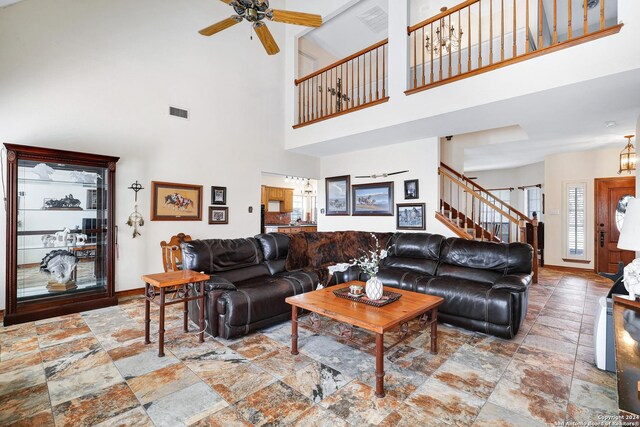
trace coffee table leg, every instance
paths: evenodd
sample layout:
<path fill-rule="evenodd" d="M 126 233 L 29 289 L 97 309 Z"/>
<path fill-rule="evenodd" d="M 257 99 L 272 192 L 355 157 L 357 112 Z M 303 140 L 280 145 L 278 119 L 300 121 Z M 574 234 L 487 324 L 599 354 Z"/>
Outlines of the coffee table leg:
<path fill-rule="evenodd" d="M 183 304 L 183 320 L 184 332 L 188 332 L 189 331 L 188 326 L 188 303 L 186 300 Z M 185 300 L 188 296 L 188 294 L 189 284 L 185 285 Z"/>
<path fill-rule="evenodd" d="M 204 282 L 200 282 L 200 299 L 201 305 L 199 317 L 199 326 L 200 330 L 199 337 L 199 342 L 204 342 L 205 314 L 205 301 L 204 286 Z M 194 287 L 195 289 L 195 284 Z"/>
<path fill-rule="evenodd" d="M 437 308 L 436 308 L 432 310 L 431 319 L 431 353 L 433 354 L 437 354 Z"/>
<path fill-rule="evenodd" d="M 296 306 L 292 306 L 292 333 L 291 354 L 295 355 L 299 354 L 297 346 L 298 344 L 298 312 Z"/>
<path fill-rule="evenodd" d="M 383 334 L 376 334 L 376 390 L 375 395 L 379 398 L 385 397 L 384 388 L 384 343 Z"/>
<path fill-rule="evenodd" d="M 150 342 L 150 302 L 148 298 L 148 294 L 150 285 L 147 283 L 145 283 L 145 344 L 149 344 Z"/>
<path fill-rule="evenodd" d="M 158 357 L 165 357 L 164 350 L 164 338 L 165 328 L 164 330 L 165 322 L 165 289 L 160 287 L 160 301 L 159 324 L 159 350 Z"/>

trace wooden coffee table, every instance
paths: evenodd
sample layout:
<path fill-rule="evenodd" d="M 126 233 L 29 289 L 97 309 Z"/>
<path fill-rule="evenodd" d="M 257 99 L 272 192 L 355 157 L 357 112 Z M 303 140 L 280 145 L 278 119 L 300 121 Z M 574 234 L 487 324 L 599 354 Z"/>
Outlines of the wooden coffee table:
<path fill-rule="evenodd" d="M 364 285 L 364 282 L 350 282 L 338 285 L 286 298 L 286 302 L 292 305 L 292 335 L 291 354 L 298 355 L 298 309 L 303 309 L 376 333 L 376 397 L 384 397 L 384 333 L 421 315 L 425 315 L 425 320 L 431 327 L 431 353 L 437 353 L 437 307 L 444 302 L 444 298 L 391 288 L 385 289 L 402 295 L 401 299 L 381 307 L 376 307 L 334 296 L 333 291 L 354 284 Z"/>

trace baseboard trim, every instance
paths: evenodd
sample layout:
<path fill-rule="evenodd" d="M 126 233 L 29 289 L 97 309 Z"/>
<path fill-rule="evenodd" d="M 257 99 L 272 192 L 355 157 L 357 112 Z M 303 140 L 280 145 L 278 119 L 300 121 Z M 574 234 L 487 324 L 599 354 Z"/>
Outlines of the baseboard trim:
<path fill-rule="evenodd" d="M 595 269 L 593 268 L 585 268 L 573 267 L 563 266 L 553 265 L 547 264 L 545 263 L 544 269 L 556 270 L 558 271 L 577 272 L 581 273 L 588 272 L 596 273 Z"/>
<path fill-rule="evenodd" d="M 121 298 L 138 295 L 144 295 L 144 289 L 143 287 L 141 288 L 137 288 L 128 290 L 118 291 L 115 292 L 115 296 L 120 299 Z"/>

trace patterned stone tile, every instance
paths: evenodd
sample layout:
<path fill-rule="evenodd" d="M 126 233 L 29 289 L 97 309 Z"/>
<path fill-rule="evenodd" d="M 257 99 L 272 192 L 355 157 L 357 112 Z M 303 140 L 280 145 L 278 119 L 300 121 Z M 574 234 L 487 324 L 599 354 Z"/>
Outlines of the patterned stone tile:
<path fill-rule="evenodd" d="M 317 403 L 347 384 L 351 379 L 345 376 L 338 371 L 330 367 L 317 362 L 313 362 L 304 368 L 291 373 L 283 379 L 283 382 L 295 389 L 311 400 L 313 403 Z"/>
<path fill-rule="evenodd" d="M 46 381 L 44 370 L 42 364 L 31 364 L 24 367 L 13 369 L 8 369 L 0 375 L 0 396 L 2 396 L 15 393 L 20 390 L 42 384 Z M 17 359 L 11 359 L 10 361 L 4 363 L 9 363 Z M 29 356 L 23 356 L 21 359 Z"/>
<path fill-rule="evenodd" d="M 384 366 L 385 377 L 384 375 L 384 388 L 387 395 L 392 396 L 401 401 L 405 399 L 410 395 L 427 380 L 427 376 L 417 372 L 388 363 Z M 375 389 L 376 378 L 374 369 L 362 373 L 357 379 Z"/>
<path fill-rule="evenodd" d="M 489 402 L 538 421 L 548 425 L 561 425 L 564 419 L 567 404 L 567 400 L 554 399 L 550 398 L 527 387 L 523 387 L 506 379 L 501 379 L 487 402 Z"/>
<path fill-rule="evenodd" d="M 29 387 L 20 389 L 10 393 L 6 393 L 0 396 L 0 425 L 6 426 L 11 425 L 16 425 L 22 422 L 24 426 L 31 425 L 53 425 L 53 421 L 46 383 L 42 383 Z M 37 424 L 36 421 L 42 422 L 44 424 Z"/>
<path fill-rule="evenodd" d="M 528 363 L 518 359 L 513 359 L 503 377 L 506 380 L 519 386 L 521 390 L 535 394 L 543 395 L 551 399 L 568 401 L 571 382 L 571 376 L 566 376 L 558 375 L 554 369 L 549 369 L 549 365 L 543 366 Z"/>
<path fill-rule="evenodd" d="M 564 341 L 572 343 L 578 343 L 579 337 L 579 332 L 569 330 L 553 328 L 539 324 L 534 324 L 532 328 L 530 329 L 529 334 L 550 338 L 557 340 Z"/>
<path fill-rule="evenodd" d="M 155 401 L 144 405 L 147 413 L 157 427 L 167 426 L 168 427 L 183 426 L 191 424 L 210 414 L 218 411 L 228 405 L 219 395 L 212 390 L 203 382 L 198 383 L 163 397 Z"/>
<path fill-rule="evenodd" d="M 254 364 L 245 363 L 247 364 L 239 364 L 229 369 L 223 369 L 215 374 L 202 377 L 206 383 L 229 403 L 234 403 L 259 390 L 277 381 L 277 379 Z"/>
<path fill-rule="evenodd" d="M 305 411 L 312 406 L 311 400 L 307 398 L 297 391 L 280 381 L 278 381 L 244 398 L 235 405 L 237 410 L 243 417 L 251 423 L 257 426 L 268 425 L 283 425 L 290 424 L 300 416 Z"/>
<path fill-rule="evenodd" d="M 100 348 L 81 353 L 77 353 L 71 356 L 58 359 L 44 363 L 47 380 L 51 381 L 60 380 L 67 377 L 75 375 L 81 372 L 107 364 L 111 364 L 111 359 L 105 351 Z"/>
<path fill-rule="evenodd" d="M 579 339 L 579 344 L 588 347 L 593 347 L 594 345 L 594 339 L 593 335 L 588 334 L 584 333 L 581 333 Z"/>
<path fill-rule="evenodd" d="M 486 403 L 473 424 L 474 427 L 507 427 L 511 426 L 526 427 L 543 427 L 545 424 L 527 417 L 521 415 L 499 406 L 490 403 Z"/>
<path fill-rule="evenodd" d="M 173 364 L 127 380 L 129 386 L 139 400 L 143 405 L 161 398 L 172 393 L 192 385 L 201 380 L 188 368 L 183 364 Z"/>
<path fill-rule="evenodd" d="M 35 336 L 37 335 L 34 322 L 27 322 L 29 323 L 19 324 L 4 327 L 0 327 L 0 346 L 6 342 L 19 338 L 23 338 Z"/>
<path fill-rule="evenodd" d="M 572 355 L 557 353 L 523 345 L 518 350 L 513 359 L 541 369 L 548 369 L 549 366 L 553 366 L 553 373 L 557 375 L 568 377 L 572 376 L 574 364 L 574 359 Z"/>
<path fill-rule="evenodd" d="M 0 362 L 0 376 L 7 373 L 18 370 L 28 368 L 42 364 L 42 358 L 40 353 L 36 352 L 12 359 L 6 361 Z"/>
<path fill-rule="evenodd" d="M 431 378 L 412 395 L 404 403 L 411 405 L 428 416 L 442 420 L 449 424 L 456 426 L 469 426 L 477 416 L 486 400 L 470 394 L 469 394 L 441 382 L 435 378 Z"/>
<path fill-rule="evenodd" d="M 530 333 L 523 341 L 523 345 L 534 347 L 543 350 L 561 354 L 572 355 L 576 353 L 577 344 L 569 342 Z"/>
<path fill-rule="evenodd" d="M 512 357 L 519 347 L 519 343 L 488 335 L 478 334 L 470 340 L 469 344 L 479 349 L 498 355 L 508 357 Z"/>
<path fill-rule="evenodd" d="M 101 390 L 109 388 L 125 381 L 116 367 L 112 364 L 103 364 L 91 369 L 83 371 L 71 376 L 47 381 L 52 406 L 55 406 L 68 401 L 92 394 L 99 394 Z"/>
<path fill-rule="evenodd" d="M 432 377 L 451 387 L 474 395 L 483 399 L 487 399 L 493 390 L 501 375 L 496 376 L 489 372 L 484 371 L 472 365 L 468 365 L 456 362 L 450 359 L 446 362 L 434 373 Z"/>
<path fill-rule="evenodd" d="M 301 353 L 297 355 L 292 355 L 289 349 L 282 348 L 269 353 L 258 356 L 254 361 L 259 367 L 279 379 L 281 379 L 287 376 L 292 372 L 295 372 L 307 366 L 313 362 L 313 359 Z"/>
<path fill-rule="evenodd" d="M 132 392 L 126 384 L 122 383 L 98 391 L 84 394 L 80 397 L 70 400 L 58 405 L 54 405 L 53 410 L 56 426 L 64 426 L 95 425 L 127 412 L 139 406 L 139 404 Z"/>
<path fill-rule="evenodd" d="M 280 324 L 261 330 L 261 333 L 271 339 L 285 346 L 291 346 L 291 322 L 287 320 L 287 322 Z M 301 343 L 309 337 L 313 336 L 315 333 L 307 328 L 299 327 L 298 330 L 299 350 L 301 350 Z"/>
<path fill-rule="evenodd" d="M 322 363 L 333 368 L 334 369 L 351 378 L 359 378 L 362 374 L 367 374 L 375 370 L 375 359 L 373 355 L 358 350 L 348 346 L 342 346 L 341 348 L 328 356 L 322 356 L 317 359 Z"/>
<path fill-rule="evenodd" d="M 179 360 L 170 353 L 165 351 L 165 357 L 158 357 L 156 347 L 150 344 L 151 345 L 147 345 L 147 351 L 141 352 L 131 356 L 118 359 L 113 362 L 124 378 L 127 379 L 140 376 L 167 366 L 174 365 L 180 362 Z"/>
<path fill-rule="evenodd" d="M 426 376 L 430 376 L 434 372 L 448 359 L 440 354 L 431 354 L 429 350 L 420 349 L 416 349 L 412 347 L 400 347 L 395 349 L 394 349 L 387 355 L 385 355 L 385 362 L 388 361 L 395 366 L 405 368 L 414 372 L 420 373 Z"/>
<path fill-rule="evenodd" d="M 383 398 L 377 398 L 375 395 L 375 390 L 369 386 L 358 381 L 354 380 L 344 387 L 319 403 L 323 407 L 342 419 L 353 425 L 376 425 L 383 421 L 390 413 L 396 410 L 400 407 L 400 402 L 392 396 L 387 395 Z"/>
<path fill-rule="evenodd" d="M 548 316 L 541 315 L 537 318 L 536 323 L 540 325 L 544 325 L 549 327 L 554 328 L 579 332 L 581 323 L 581 321 L 575 321 L 559 318 Z"/>
<path fill-rule="evenodd" d="M 276 352 L 285 348 L 284 346 L 262 334 L 258 333 L 247 337 L 241 341 L 228 346 L 230 348 L 248 359 L 255 359 L 261 357 L 268 357 L 269 354 Z"/>
<path fill-rule="evenodd" d="M 414 427 L 418 426 L 431 427 L 442 427 L 449 426 L 451 425 L 442 420 L 434 417 L 433 415 L 413 405 L 402 403 L 400 403 L 399 408 L 390 413 L 378 426 L 381 427 Z"/>
<path fill-rule="evenodd" d="M 252 425 L 242 418 L 235 408 L 230 406 L 211 414 L 209 414 L 189 425 L 192 427 L 251 427 Z"/>
<path fill-rule="evenodd" d="M 618 410 L 617 401 L 617 394 L 615 389 L 602 386 L 574 378 L 571 387 L 570 401 L 575 404 L 584 407 L 610 412 L 616 411 Z"/>
<path fill-rule="evenodd" d="M 296 427 L 350 427 L 350 424 L 348 423 L 333 412 L 326 409 L 319 405 L 315 405 L 305 412 L 297 419 L 293 425 Z"/>
<path fill-rule="evenodd" d="M 202 343 L 198 342 L 198 336 L 191 333 L 187 334 L 181 332 L 178 336 L 167 338 L 165 336 L 165 351 L 168 350 L 175 356 L 180 359 L 184 360 L 190 357 L 198 356 L 221 347 L 221 344 L 209 336 L 205 335 L 205 342 Z"/>
<path fill-rule="evenodd" d="M 155 426 L 142 407 L 136 407 L 136 408 L 129 410 L 97 424 L 96 427 L 153 427 Z"/>
<path fill-rule="evenodd" d="M 36 353 L 39 351 L 38 338 L 34 335 L 27 335 L 7 340 L 0 345 L 0 361 L 5 361 L 30 354 Z"/>
<path fill-rule="evenodd" d="M 576 360 L 581 360 L 590 363 L 595 364 L 595 351 L 593 347 L 589 347 L 580 345 L 578 345 L 576 356 Z"/>
<path fill-rule="evenodd" d="M 93 335 L 90 335 L 85 337 L 76 339 L 72 341 L 58 344 L 45 348 L 41 349 L 42 358 L 44 362 L 49 362 L 60 358 L 71 357 L 78 354 L 97 350 L 102 348 L 100 344 Z"/>
<path fill-rule="evenodd" d="M 236 352 L 220 344 L 220 347 L 203 354 L 196 356 L 188 357 L 185 361 L 186 365 L 195 373 L 202 378 L 209 378 L 213 376 L 218 375 L 226 371 L 232 371 L 239 368 L 240 365 L 249 364 L 250 361 Z"/>
<path fill-rule="evenodd" d="M 577 405 L 571 401 L 568 406 L 566 421 L 567 421 L 566 425 L 604 425 L 614 427 L 623 427 L 622 421 L 619 417 L 619 412 L 616 410 L 605 410 L 598 408 L 591 408 Z M 635 426 L 638 424 L 628 423 L 625 426 Z"/>

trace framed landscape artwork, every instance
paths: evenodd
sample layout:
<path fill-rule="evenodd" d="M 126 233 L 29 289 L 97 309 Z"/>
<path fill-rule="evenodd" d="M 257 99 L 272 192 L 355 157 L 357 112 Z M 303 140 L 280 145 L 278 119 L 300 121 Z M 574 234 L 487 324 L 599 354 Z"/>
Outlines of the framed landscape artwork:
<path fill-rule="evenodd" d="M 165 220 L 200 221 L 202 218 L 202 198 L 203 186 L 195 185 L 152 181 L 152 186 L 151 195 L 152 199 L 151 208 L 151 221 Z"/>
<path fill-rule="evenodd" d="M 404 183 L 404 196 L 405 200 L 414 199 L 418 199 L 419 197 L 419 187 L 418 182 L 419 182 L 418 178 L 413 180 L 405 180 Z"/>
<path fill-rule="evenodd" d="M 352 193 L 353 207 L 352 215 L 357 216 L 393 216 L 394 194 L 394 182 L 382 182 L 380 183 L 372 183 L 368 184 L 354 185 Z"/>
<path fill-rule="evenodd" d="M 339 176 L 327 178 L 325 180 L 326 212 L 327 216 L 349 215 L 350 211 L 350 175 L 345 175 L 343 176 Z"/>
<path fill-rule="evenodd" d="M 211 189 L 211 204 L 214 205 L 225 205 L 226 203 L 226 197 L 227 189 L 226 187 L 212 186 Z"/>
<path fill-rule="evenodd" d="M 210 206 L 209 209 L 209 224 L 228 224 L 228 207 L 218 207 Z"/>
<path fill-rule="evenodd" d="M 408 203 L 406 204 L 397 204 L 397 230 L 426 230 L 425 215 L 425 203 Z"/>

